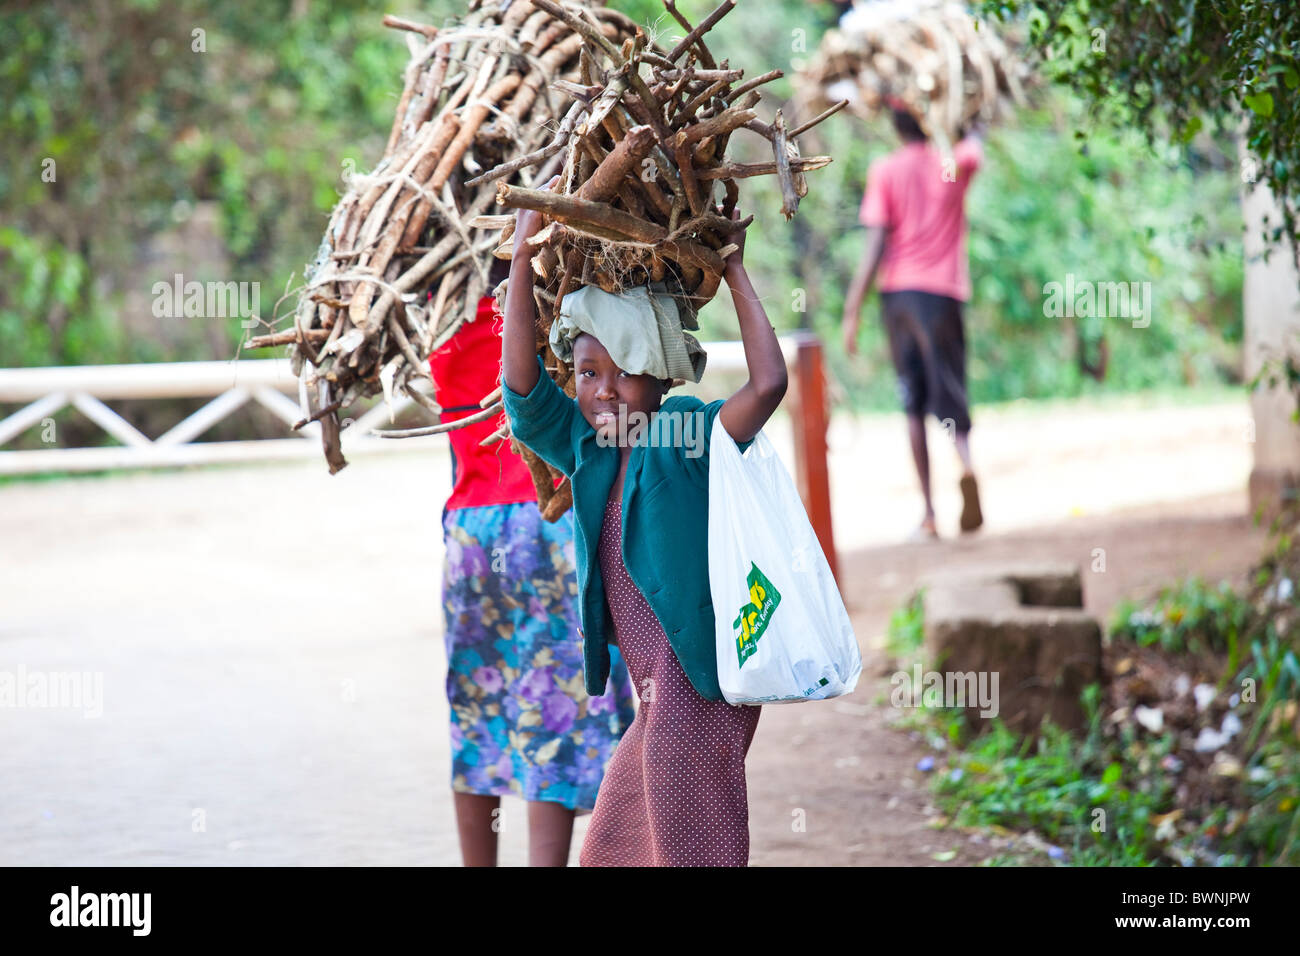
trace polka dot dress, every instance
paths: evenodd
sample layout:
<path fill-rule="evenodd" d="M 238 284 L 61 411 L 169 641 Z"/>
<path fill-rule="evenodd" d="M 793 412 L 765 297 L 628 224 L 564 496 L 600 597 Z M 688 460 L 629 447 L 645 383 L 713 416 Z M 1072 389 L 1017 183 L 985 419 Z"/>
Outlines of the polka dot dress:
<path fill-rule="evenodd" d="M 579 862 L 584 866 L 746 866 L 749 852 L 748 812 L 744 762 L 762 709 L 705 700 L 694 689 L 682 669 L 659 621 L 627 573 L 621 550 L 622 509 L 618 497 L 610 495 L 597 551 L 618 644 L 641 702 L 633 722 L 620 741 L 601 784 Z"/>

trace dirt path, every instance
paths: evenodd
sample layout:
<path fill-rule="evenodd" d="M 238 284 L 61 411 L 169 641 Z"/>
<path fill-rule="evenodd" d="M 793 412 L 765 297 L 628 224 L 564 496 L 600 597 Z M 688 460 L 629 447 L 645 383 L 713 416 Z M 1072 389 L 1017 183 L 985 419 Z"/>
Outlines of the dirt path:
<path fill-rule="evenodd" d="M 441 629 L 439 512 L 451 475 L 444 450 L 357 461 L 333 479 L 318 462 L 8 485 L 0 495 L 0 671 L 91 672 L 103 677 L 103 715 L 92 719 L 71 709 L 13 709 L 0 718 L 0 864 L 421 864 L 458 862 L 447 783 L 447 714 Z M 1261 537 L 1242 516 L 1250 447 L 1241 439 L 1245 402 L 1187 408 L 1014 410 L 978 418 L 975 448 L 985 482 L 986 534 L 935 545 L 894 545 L 918 517 L 900 423 L 894 416 L 835 422 L 831 465 L 843 586 L 873 675 L 885 667 L 874 651 L 890 614 L 923 570 L 1038 557 L 1076 561 L 1086 568 L 1093 548 L 1107 549 L 1107 571 L 1084 582 L 1088 607 L 1103 614 L 1119 596 L 1151 590 L 1180 573 L 1239 574 L 1260 551 Z M 928 829 L 924 779 L 913 767 L 926 746 L 886 727 L 890 715 L 865 677 L 856 695 L 837 702 L 765 709 L 749 764 L 754 864 L 932 864 L 931 851 L 955 848 L 951 837 Z M 507 800 L 501 862 L 524 862 L 523 804 Z M 935 452 L 941 531 L 956 519 L 951 456 Z M 434 502 L 424 512 L 398 513 L 395 502 Z M 989 849 L 972 843 L 953 862 L 970 862 Z M 789 438 L 777 421 L 772 435 L 784 452 Z"/>
<path fill-rule="evenodd" d="M 1264 537 L 1244 515 L 1245 495 L 1223 494 L 1180 503 L 1178 507 L 1070 521 L 1031 532 L 1007 533 L 945 543 L 889 546 L 859 550 L 848 555 L 840 577 L 854 584 L 848 603 L 859 639 L 870 643 L 859 690 L 847 700 L 765 710 L 748 763 L 754 865 L 938 865 L 930 854 L 955 849 L 957 854 L 946 866 L 971 865 L 996 852 L 988 843 L 928 827 L 935 812 L 928 799 L 928 776 L 915 768 L 924 755 L 943 758 L 925 742 L 887 726 L 895 716 L 888 704 L 890 666 L 879 646 L 892 612 L 907 598 L 917 577 L 938 567 L 958 569 L 1025 561 L 1075 562 L 1084 570 L 1085 607 L 1104 621 L 1120 597 L 1149 595 L 1176 577 L 1193 574 L 1235 580 L 1262 553 Z M 1106 548 L 1106 573 L 1090 573 L 1092 550 Z M 805 810 L 806 833 L 792 830 L 797 809 Z"/>

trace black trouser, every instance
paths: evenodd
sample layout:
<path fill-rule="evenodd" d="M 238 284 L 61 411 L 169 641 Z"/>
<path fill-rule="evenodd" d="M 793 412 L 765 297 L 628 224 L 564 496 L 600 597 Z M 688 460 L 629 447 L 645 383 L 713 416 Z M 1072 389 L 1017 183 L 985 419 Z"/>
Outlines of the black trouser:
<path fill-rule="evenodd" d="M 928 411 L 942 422 L 951 421 L 953 430 L 962 434 L 970 429 L 971 423 L 967 396 L 965 371 L 966 355 L 962 303 L 954 298 L 921 291 L 907 290 L 881 293 L 884 323 L 888 337 L 901 400 L 906 414 L 921 417 Z"/>

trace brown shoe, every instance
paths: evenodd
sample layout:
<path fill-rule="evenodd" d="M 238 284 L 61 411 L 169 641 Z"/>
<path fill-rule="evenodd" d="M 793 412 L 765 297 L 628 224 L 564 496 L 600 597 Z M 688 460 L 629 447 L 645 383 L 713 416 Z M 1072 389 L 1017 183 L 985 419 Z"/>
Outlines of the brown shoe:
<path fill-rule="evenodd" d="M 963 508 L 960 520 L 960 528 L 963 533 L 973 531 L 981 526 L 983 522 L 976 480 L 973 474 L 967 473 L 961 477 L 960 486 L 963 499 Z"/>

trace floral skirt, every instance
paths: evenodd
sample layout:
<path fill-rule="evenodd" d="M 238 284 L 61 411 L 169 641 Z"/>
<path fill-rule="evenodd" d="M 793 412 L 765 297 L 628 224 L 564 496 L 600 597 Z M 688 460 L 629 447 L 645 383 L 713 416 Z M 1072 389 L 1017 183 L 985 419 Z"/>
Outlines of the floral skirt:
<path fill-rule="evenodd" d="M 593 809 L 606 766 L 635 713 L 628 671 L 616 648 L 611 647 L 612 667 L 604 696 L 589 697 L 585 690 L 571 511 L 554 524 L 543 521 L 534 502 L 444 510 L 443 525 L 446 550 L 442 588 L 448 668 L 446 687 L 450 706 L 453 791 L 486 795 L 516 795 L 528 801 L 552 801 L 573 809 Z"/>

